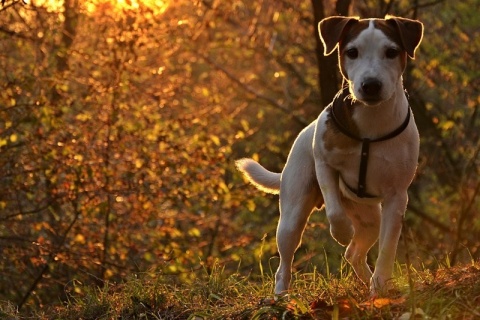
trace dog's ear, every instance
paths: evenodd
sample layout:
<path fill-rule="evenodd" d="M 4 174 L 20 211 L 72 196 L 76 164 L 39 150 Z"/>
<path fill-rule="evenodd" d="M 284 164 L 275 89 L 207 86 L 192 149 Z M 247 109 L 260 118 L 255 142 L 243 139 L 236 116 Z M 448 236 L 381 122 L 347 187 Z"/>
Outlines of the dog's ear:
<path fill-rule="evenodd" d="M 319 22 L 318 27 L 320 38 L 324 46 L 324 55 L 330 55 L 336 48 L 338 44 L 341 40 L 343 36 L 347 26 L 359 20 L 359 17 L 352 17 L 332 16 L 324 19 Z"/>
<path fill-rule="evenodd" d="M 386 22 L 392 24 L 396 27 L 398 31 L 403 45 L 405 50 L 410 58 L 415 59 L 415 52 L 419 45 L 423 37 L 423 25 L 420 21 L 397 17 L 387 15 L 385 18 Z"/>

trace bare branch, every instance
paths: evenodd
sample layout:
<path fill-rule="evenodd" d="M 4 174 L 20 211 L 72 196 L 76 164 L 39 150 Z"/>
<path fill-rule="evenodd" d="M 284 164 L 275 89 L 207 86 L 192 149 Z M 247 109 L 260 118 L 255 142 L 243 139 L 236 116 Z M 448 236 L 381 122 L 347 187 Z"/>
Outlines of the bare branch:
<path fill-rule="evenodd" d="M 206 62 L 214 67 L 218 70 L 225 74 L 229 79 L 239 85 L 243 89 L 248 92 L 254 95 L 259 99 L 263 100 L 267 102 L 272 106 L 277 109 L 281 111 L 296 121 L 299 125 L 306 126 L 308 123 L 308 121 L 302 117 L 294 114 L 290 108 L 277 102 L 275 99 L 257 91 L 255 89 L 239 80 L 236 76 L 222 66 L 205 55 L 200 55 Z"/>
<path fill-rule="evenodd" d="M 408 206 L 408 210 L 412 212 L 419 217 L 432 225 L 443 232 L 450 233 L 451 229 L 446 225 L 442 223 L 437 220 L 413 205 L 409 204 Z"/>
<path fill-rule="evenodd" d="M 11 2 L 7 3 L 6 2 L 8 1 L 4 0 L 1 0 L 1 5 L 0 12 L 1 12 L 8 9 L 8 8 L 13 6 L 20 2 L 24 4 L 25 5 L 27 4 L 25 0 L 12 0 Z"/>

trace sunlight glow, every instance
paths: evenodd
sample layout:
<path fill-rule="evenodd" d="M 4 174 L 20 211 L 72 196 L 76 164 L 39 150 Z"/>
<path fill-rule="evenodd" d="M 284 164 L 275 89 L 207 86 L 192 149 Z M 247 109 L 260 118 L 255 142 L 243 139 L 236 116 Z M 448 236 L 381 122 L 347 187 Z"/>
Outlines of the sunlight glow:
<path fill-rule="evenodd" d="M 43 7 L 47 8 L 48 11 L 58 11 L 63 5 L 63 1 L 47 0 L 26 0 L 23 2 L 27 5 L 32 5 L 35 7 Z"/>
<path fill-rule="evenodd" d="M 91 13 L 95 12 L 97 8 L 106 5 L 108 5 L 113 8 L 123 10 L 136 10 L 143 6 L 147 7 L 151 9 L 157 14 L 162 14 L 168 9 L 170 0 L 90 0 L 84 2 L 84 5 L 87 11 L 87 12 Z M 24 0 L 24 4 L 31 5 L 38 7 L 46 7 L 50 11 L 56 11 L 60 10 L 63 6 L 63 1 L 53 0 Z"/>
<path fill-rule="evenodd" d="M 102 3 L 106 3 L 111 2 L 116 8 L 121 9 L 134 10 L 139 9 L 142 5 L 148 7 L 156 12 L 161 14 L 165 12 L 169 5 L 168 0 L 92 0 L 92 4 L 96 2 L 98 4 Z"/>

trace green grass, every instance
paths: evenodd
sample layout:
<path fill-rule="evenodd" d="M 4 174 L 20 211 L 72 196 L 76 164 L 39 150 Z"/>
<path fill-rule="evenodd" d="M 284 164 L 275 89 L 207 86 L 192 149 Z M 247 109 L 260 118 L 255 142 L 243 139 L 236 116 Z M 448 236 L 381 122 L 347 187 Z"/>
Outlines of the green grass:
<path fill-rule="evenodd" d="M 205 271 L 201 277 L 189 284 L 177 284 L 174 278 L 155 274 L 146 274 L 135 276 L 121 284 L 107 284 L 102 288 L 92 288 L 76 283 L 73 289 L 68 302 L 62 306 L 53 307 L 43 313 L 29 318 L 42 319 L 222 319 L 410 319 L 411 314 L 416 313 L 415 319 L 480 319 L 480 264 L 473 264 L 466 266 L 439 269 L 434 272 L 411 270 L 407 272 L 405 266 L 397 266 L 395 285 L 396 289 L 383 298 L 370 299 L 367 288 L 356 280 L 349 267 L 343 268 L 341 274 L 337 276 L 320 274 L 315 271 L 308 273 L 298 273 L 294 275 L 292 292 L 289 296 L 275 300 L 272 298 L 273 286 L 272 275 L 263 274 L 256 279 L 235 274 L 227 274 L 222 267 L 217 265 L 209 272 Z M 0 319 L 23 319 L 24 315 L 19 314 L 11 303 L 3 302 L 0 306 Z"/>

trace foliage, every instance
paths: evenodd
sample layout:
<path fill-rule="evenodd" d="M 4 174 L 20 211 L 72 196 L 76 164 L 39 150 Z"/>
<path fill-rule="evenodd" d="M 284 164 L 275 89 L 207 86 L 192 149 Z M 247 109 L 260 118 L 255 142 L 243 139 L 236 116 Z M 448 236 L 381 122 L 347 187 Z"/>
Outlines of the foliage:
<path fill-rule="evenodd" d="M 439 5 L 439 16 L 425 16 L 426 30 L 425 41 L 420 50 L 421 59 L 418 63 L 418 70 L 412 70 L 412 81 L 415 89 L 410 91 L 412 101 L 421 131 L 423 154 L 421 158 L 418 182 L 411 193 L 413 199 L 411 207 L 423 219 L 415 223 L 422 224 L 426 221 L 431 221 L 429 231 L 417 235 L 423 244 L 424 251 L 434 253 L 434 257 L 442 259 L 441 255 L 450 254 L 451 261 L 466 260 L 470 255 L 479 258 L 479 194 L 480 190 L 479 169 L 480 136 L 477 129 L 480 124 L 480 120 L 478 112 L 480 104 L 480 75 L 475 54 L 480 47 L 478 21 L 472 10 L 478 9 L 480 5 L 479 1 L 467 1 L 459 5 L 446 1 Z M 438 239 L 434 244 L 424 240 L 432 237 Z"/>
<path fill-rule="evenodd" d="M 38 310 L 82 296 L 76 307 L 88 306 L 92 313 L 108 313 L 128 307 L 110 304 L 117 289 L 132 297 L 150 293 L 148 305 L 174 307 L 172 297 L 128 287 L 135 284 L 132 274 L 162 275 L 158 280 L 151 278 L 145 286 L 159 285 L 165 294 L 178 288 L 221 285 L 200 298 L 180 290 L 178 296 L 220 305 L 237 290 L 255 291 L 264 297 L 271 288 L 250 288 L 245 275 L 266 274 L 277 265 L 274 235 L 278 214 L 277 198 L 257 193 L 234 171 L 233 160 L 251 155 L 273 170 L 281 170 L 295 135 L 321 112 L 322 89 L 317 82 L 316 30 L 311 1 L 228 1 L 210 0 L 188 1 L 137 0 L 125 1 L 89 0 L 31 1 L 25 5 L 20 1 L 7 1 L 0 11 L 0 253 L 0 299 L 7 309 L 23 308 Z M 422 139 L 419 174 L 411 189 L 405 236 L 416 244 L 399 248 L 400 261 L 410 249 L 414 266 L 437 266 L 439 261 L 456 262 L 479 258 L 479 189 L 479 68 L 475 54 L 480 49 L 478 1 L 401 1 L 367 1 L 351 4 L 351 13 L 374 17 L 388 12 L 422 19 L 426 26 L 425 38 L 416 60 L 409 65 L 405 78 Z M 307 275 L 342 273 L 341 249 L 329 236 L 324 214 L 312 215 L 296 260 L 295 269 Z M 324 16 L 333 14 L 337 4 L 350 2 L 323 0 Z M 204 274 L 226 277 L 205 284 Z M 121 283 L 130 278 L 124 288 L 107 284 Z M 247 304 L 255 313 L 257 300 Z M 132 313 L 143 305 L 133 302 Z M 172 279 L 167 285 L 161 278 Z"/>

